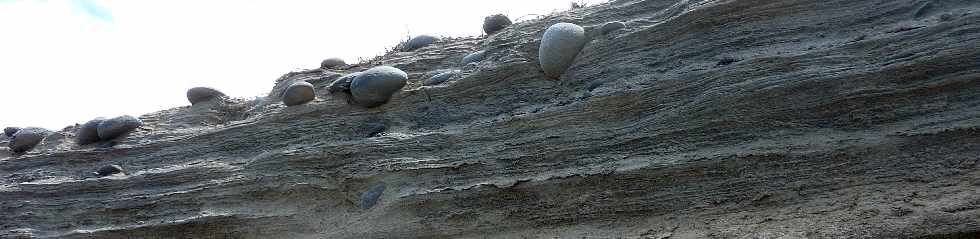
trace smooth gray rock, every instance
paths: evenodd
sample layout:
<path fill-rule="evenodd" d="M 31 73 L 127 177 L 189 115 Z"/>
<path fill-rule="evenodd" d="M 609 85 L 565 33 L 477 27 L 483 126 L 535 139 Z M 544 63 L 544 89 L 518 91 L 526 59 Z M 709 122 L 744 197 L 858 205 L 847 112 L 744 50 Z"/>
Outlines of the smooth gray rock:
<path fill-rule="evenodd" d="M 321 62 L 321 68 L 326 69 L 330 69 L 345 66 L 347 65 L 345 61 L 342 59 L 334 57 L 335 58 L 330 58 L 326 59 Z"/>
<path fill-rule="evenodd" d="M 546 76 L 557 79 L 561 76 L 574 61 L 576 57 L 588 41 L 588 39 L 583 28 L 575 24 L 569 23 L 558 23 L 549 27 L 545 32 L 542 38 L 539 50 L 539 63 Z"/>
<path fill-rule="evenodd" d="M 100 141 L 101 139 L 98 133 L 98 125 L 106 119 L 102 117 L 98 117 L 83 124 L 78 128 L 75 138 L 78 145 L 84 145 Z"/>
<path fill-rule="evenodd" d="M 489 16 L 484 19 L 483 28 L 484 32 L 488 35 L 495 33 L 503 29 L 512 24 L 512 22 L 507 16 L 500 14 Z"/>
<path fill-rule="evenodd" d="M 422 35 L 411 38 L 404 44 L 402 51 L 412 51 L 432 44 L 438 41 L 437 37 L 429 35 Z"/>
<path fill-rule="evenodd" d="M 103 177 L 120 173 L 124 172 L 121 166 L 112 164 L 114 165 L 110 165 L 104 166 L 98 169 L 94 174 L 98 176 Z"/>
<path fill-rule="evenodd" d="M 463 58 L 461 62 L 463 64 L 461 65 L 466 65 L 470 63 L 478 62 L 484 60 L 486 52 L 483 50 L 479 51 L 477 51 L 469 54 Z"/>
<path fill-rule="evenodd" d="M 612 21 L 614 22 L 609 22 L 604 24 L 600 29 L 601 34 L 605 35 L 610 33 L 614 31 L 622 29 L 626 27 L 626 24 L 622 22 L 618 21 Z"/>
<path fill-rule="evenodd" d="M 456 70 L 451 70 L 453 71 L 447 71 L 436 75 L 431 77 L 425 81 L 423 83 L 424 86 L 428 86 L 437 85 L 441 84 L 452 79 L 460 74 L 460 71 Z"/>
<path fill-rule="evenodd" d="M 360 206 L 363 209 L 368 209 L 376 205 L 382 194 L 386 188 L 386 185 L 383 183 L 379 183 L 368 190 L 361 195 Z"/>
<path fill-rule="evenodd" d="M 4 135 L 8 137 L 12 137 L 15 133 L 21 129 L 22 128 L 16 127 L 7 127 L 5 128 L 4 129 Z"/>
<path fill-rule="evenodd" d="M 386 103 L 390 98 L 394 94 L 407 84 L 408 75 L 404 71 L 390 66 L 379 66 L 370 69 L 355 77 L 351 83 L 351 92 L 354 102 L 365 107 L 374 107 Z"/>
<path fill-rule="evenodd" d="M 12 137 L 8 143 L 8 147 L 12 152 L 17 153 L 23 153 L 28 151 L 32 149 L 42 141 L 45 137 L 51 133 L 51 131 L 41 128 L 29 127 L 18 130 Z"/>
<path fill-rule="evenodd" d="M 337 79 L 328 86 L 328 90 L 331 94 L 336 93 L 342 92 L 350 94 L 350 86 L 353 79 L 363 73 L 361 72 L 356 72 L 341 77 Z"/>
<path fill-rule="evenodd" d="M 110 140 L 116 138 L 132 131 L 138 128 L 143 125 L 143 121 L 133 116 L 125 115 L 105 120 L 99 123 L 97 129 L 99 137 L 103 140 Z"/>
<path fill-rule="evenodd" d="M 315 99 L 315 90 L 313 85 L 309 83 L 304 81 L 292 83 L 284 92 L 282 98 L 282 102 L 287 106 L 293 106 L 303 104 L 311 101 Z"/>
<path fill-rule="evenodd" d="M 197 103 L 207 101 L 214 98 L 225 97 L 227 96 L 225 94 L 215 89 L 208 87 L 195 87 L 190 89 L 186 92 L 186 96 L 189 102 L 193 105 Z"/>

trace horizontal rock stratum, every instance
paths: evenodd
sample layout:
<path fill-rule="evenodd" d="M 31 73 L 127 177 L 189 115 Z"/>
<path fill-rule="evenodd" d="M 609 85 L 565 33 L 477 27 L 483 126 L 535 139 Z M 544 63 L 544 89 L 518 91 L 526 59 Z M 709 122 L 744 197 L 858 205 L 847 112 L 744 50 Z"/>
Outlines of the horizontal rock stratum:
<path fill-rule="evenodd" d="M 974 238 L 980 236 L 980 49 L 980 1 L 733 0 L 729 1 L 687 0 L 634 1 L 622 0 L 515 23 L 486 38 L 445 39 L 414 52 L 395 52 L 340 70 L 319 69 L 285 74 L 265 99 L 216 101 L 142 115 L 144 125 L 112 145 L 74 145 L 71 129 L 61 130 L 24 155 L 0 154 L 0 237 L 79 238 L 747 238 Z M 628 28 L 593 37 L 558 81 L 547 78 L 538 66 L 537 51 L 544 29 L 558 22 L 572 22 L 592 32 L 612 20 L 624 22 Z M 366 70 L 376 65 L 390 65 L 408 73 L 409 83 L 382 106 L 366 108 L 352 104 L 346 93 L 323 90 L 343 74 Z M 434 87 L 421 86 L 428 73 L 455 67 L 467 53 L 486 50 L 485 61 L 461 69 L 460 78 Z M 315 85 L 318 100 L 298 107 L 284 107 L 275 95 L 298 80 Z M 91 174 L 104 165 L 120 165 L 126 172 L 102 178 Z"/>

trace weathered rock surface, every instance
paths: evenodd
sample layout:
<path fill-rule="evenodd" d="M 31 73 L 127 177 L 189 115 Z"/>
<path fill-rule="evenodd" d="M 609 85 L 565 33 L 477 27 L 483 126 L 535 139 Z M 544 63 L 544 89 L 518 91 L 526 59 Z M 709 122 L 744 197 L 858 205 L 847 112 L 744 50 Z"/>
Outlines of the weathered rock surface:
<path fill-rule="evenodd" d="M 0 154 L 0 238 L 29 234 L 43 238 L 789 238 L 974 238 L 980 235 L 980 167 L 980 3 L 973 1 L 733 0 L 729 1 L 687 0 L 631 1 L 625 0 L 517 23 L 485 40 L 473 38 L 441 42 L 418 51 L 393 53 L 378 60 L 406 71 L 412 80 L 382 108 L 362 109 L 334 99 L 294 109 L 260 100 L 230 105 L 207 126 L 185 123 L 201 107 L 180 107 L 143 116 L 146 125 L 110 149 L 94 150 L 48 140 L 24 155 Z M 537 47 L 544 28 L 561 21 L 594 27 L 616 19 L 630 23 L 613 38 L 600 37 L 587 45 L 559 82 L 547 79 L 537 65 Z M 461 56 L 475 49 L 486 49 L 495 54 L 450 86 L 421 88 L 420 75 L 457 64 Z M 128 170 L 125 177 L 92 178 L 91 169 L 114 163 Z M 319 71 L 286 74 L 283 81 L 313 79 L 333 80 Z M 361 126 L 383 124 L 383 133 L 366 138 Z M 729 56 L 740 61 L 718 65 Z M 385 184 L 381 193 L 364 195 Z"/>

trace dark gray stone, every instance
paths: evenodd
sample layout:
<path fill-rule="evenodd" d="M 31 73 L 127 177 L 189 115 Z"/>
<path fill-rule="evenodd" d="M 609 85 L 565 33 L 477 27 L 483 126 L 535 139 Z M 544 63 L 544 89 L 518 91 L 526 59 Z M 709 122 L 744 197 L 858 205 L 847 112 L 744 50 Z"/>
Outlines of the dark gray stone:
<path fill-rule="evenodd" d="M 5 128 L 4 129 L 4 135 L 8 137 L 12 137 L 15 133 L 21 129 L 22 128 L 16 127 L 7 127 Z"/>
<path fill-rule="evenodd" d="M 408 77 L 404 71 L 390 66 L 378 66 L 363 72 L 352 80 L 351 85 L 351 92 L 354 102 L 365 107 L 375 107 L 385 103 L 389 100 L 391 96 L 397 92 L 406 85 Z"/>
<path fill-rule="evenodd" d="M 500 14 L 489 16 L 484 19 L 483 28 L 484 32 L 488 35 L 495 33 L 503 29 L 512 24 L 512 22 L 507 16 Z"/>
<path fill-rule="evenodd" d="M 438 85 L 450 80 L 451 80 L 460 74 L 460 71 L 454 70 L 450 71 L 447 71 L 436 75 L 430 78 L 423 82 L 423 85 L 427 86 Z"/>
<path fill-rule="evenodd" d="M 100 168 L 95 172 L 93 173 L 96 175 L 102 177 L 108 176 L 124 172 L 120 165 L 108 165 Z"/>
<path fill-rule="evenodd" d="M 98 125 L 106 119 L 102 117 L 98 117 L 83 124 L 78 128 L 76 135 L 76 143 L 80 145 L 86 145 L 92 143 L 97 142 L 101 140 L 98 133 Z"/>
<path fill-rule="evenodd" d="M 377 184 L 361 195 L 360 207 L 363 209 L 368 209 L 376 205 L 386 187 L 384 183 Z"/>
<path fill-rule="evenodd" d="M 345 61 L 342 59 L 334 57 L 335 58 L 330 58 L 326 59 L 321 62 L 321 68 L 326 69 L 331 69 L 339 67 L 342 67 L 347 65 Z"/>
<path fill-rule="evenodd" d="M 313 85 L 309 83 L 304 81 L 299 81 L 301 82 L 296 82 L 289 86 L 284 92 L 282 98 L 283 103 L 287 106 L 293 106 L 303 104 L 311 101 L 315 99 L 315 90 Z"/>
<path fill-rule="evenodd" d="M 353 79 L 363 73 L 357 71 L 356 73 L 352 73 L 341 77 L 337 79 L 332 83 L 328 86 L 328 90 L 331 94 L 336 93 L 342 92 L 350 94 L 350 86 Z"/>
<path fill-rule="evenodd" d="M 624 29 L 626 26 L 626 24 L 622 22 L 618 21 L 613 21 L 615 22 L 609 22 L 604 24 L 600 29 L 601 34 L 605 35 L 617 30 Z"/>
<path fill-rule="evenodd" d="M 190 89 L 186 92 L 186 96 L 190 103 L 193 105 L 197 103 L 207 101 L 215 98 L 226 97 L 225 94 L 215 89 L 208 87 L 195 87 Z"/>
<path fill-rule="evenodd" d="M 432 44 L 438 41 L 437 37 L 429 35 L 421 35 L 412 38 L 405 42 L 402 51 L 412 51 Z"/>
<path fill-rule="evenodd" d="M 41 128 L 29 127 L 18 130 L 12 137 L 8 143 L 8 147 L 12 152 L 17 153 L 23 153 L 28 151 L 32 149 L 42 141 L 45 137 L 51 133 L 51 131 Z"/>
<path fill-rule="evenodd" d="M 539 63 L 546 76 L 557 79 L 562 75 L 569 66 L 574 62 L 575 58 L 588 41 L 584 29 L 576 24 L 568 23 L 558 23 L 549 27 L 545 32 L 542 38 L 539 51 Z"/>
<path fill-rule="evenodd" d="M 142 126 L 143 122 L 139 119 L 135 117 L 127 115 L 117 117 L 105 120 L 99 123 L 97 129 L 99 137 L 103 140 L 111 140 L 126 134 Z"/>
<path fill-rule="evenodd" d="M 469 54 L 463 58 L 461 62 L 463 64 L 461 65 L 466 65 L 470 63 L 478 62 L 484 60 L 485 56 L 485 51 L 481 50 L 482 51 L 477 51 Z"/>

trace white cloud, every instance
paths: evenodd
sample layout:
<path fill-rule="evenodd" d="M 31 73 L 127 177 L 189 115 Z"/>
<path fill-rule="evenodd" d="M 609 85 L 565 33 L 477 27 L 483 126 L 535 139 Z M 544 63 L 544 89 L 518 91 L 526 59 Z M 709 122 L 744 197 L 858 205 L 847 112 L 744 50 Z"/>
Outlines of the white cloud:
<path fill-rule="evenodd" d="M 441 0 L 395 1 L 364 0 L 354 1 L 192 1 L 75 0 L 71 1 L 0 1 L 0 87 L 0 102 L 3 102 L 0 126 L 38 126 L 57 129 L 99 116 L 110 117 L 124 114 L 139 115 L 187 104 L 184 95 L 186 89 L 197 86 L 212 86 L 238 98 L 262 95 L 270 90 L 274 80 L 286 72 L 299 68 L 315 68 L 323 58 L 337 56 L 351 62 L 360 57 L 372 57 L 405 37 L 408 31 L 415 35 L 424 33 L 448 36 L 480 35 L 483 16 L 502 12 L 515 18 L 532 13 L 539 14 L 569 7 L 570 0 L 519 1 L 515 0 L 483 1 L 457 1 Z"/>

